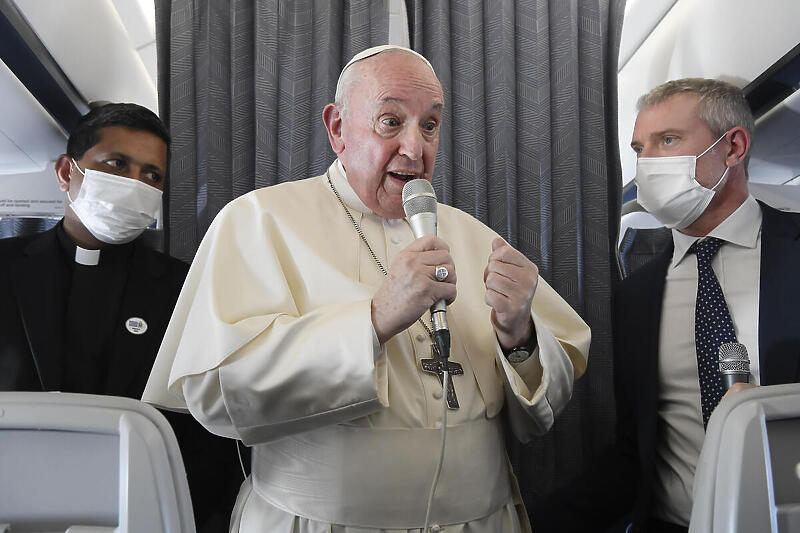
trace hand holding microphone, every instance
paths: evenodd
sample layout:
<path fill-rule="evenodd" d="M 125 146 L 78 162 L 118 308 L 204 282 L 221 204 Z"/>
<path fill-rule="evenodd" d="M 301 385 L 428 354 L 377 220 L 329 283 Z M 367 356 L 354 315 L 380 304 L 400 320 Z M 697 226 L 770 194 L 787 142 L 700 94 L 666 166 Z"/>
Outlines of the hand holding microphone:
<path fill-rule="evenodd" d="M 437 234 L 437 204 L 435 192 L 431 183 L 423 179 L 415 179 L 406 183 L 402 192 L 403 207 L 408 221 L 416 238 Z M 446 317 L 446 303 L 444 299 L 438 299 L 430 308 L 434 340 L 440 355 L 445 358 L 449 358 L 450 344 L 450 334 Z M 445 281 L 450 277 L 449 270 L 445 265 L 437 265 L 433 275 L 437 281 Z"/>
<path fill-rule="evenodd" d="M 435 236 L 436 220 L 436 199 L 433 195 L 433 212 L 424 211 L 409 216 L 409 221 L 415 231 L 430 231 L 433 227 L 433 233 L 414 234 L 418 238 L 406 248 L 397 254 L 389 266 L 386 279 L 372 298 L 372 319 L 379 342 L 384 343 L 393 336 L 409 327 L 430 308 L 439 302 L 450 304 L 455 300 L 457 275 L 448 245 L 441 239 Z M 437 279 L 436 273 L 439 266 L 447 270 L 447 276 L 441 280 Z M 425 180 L 413 180 L 409 182 L 423 182 L 430 187 L 430 183 Z M 430 207 L 430 200 L 425 200 L 424 206 Z M 433 194 L 432 186 L 429 192 Z M 419 222 L 422 217 L 424 223 Z"/>

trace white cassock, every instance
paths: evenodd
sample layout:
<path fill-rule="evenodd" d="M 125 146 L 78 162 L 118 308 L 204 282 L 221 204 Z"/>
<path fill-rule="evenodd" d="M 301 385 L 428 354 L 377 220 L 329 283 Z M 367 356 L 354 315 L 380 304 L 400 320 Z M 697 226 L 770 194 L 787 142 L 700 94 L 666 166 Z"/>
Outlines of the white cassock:
<path fill-rule="evenodd" d="M 188 410 L 213 433 L 241 440 L 252 448 L 252 473 L 242 486 L 232 521 L 232 532 L 329 532 L 416 531 L 423 526 L 428 493 L 438 456 L 441 420 L 441 386 L 436 375 L 420 372 L 420 359 L 431 358 L 431 340 L 418 322 L 380 346 L 371 321 L 370 300 L 384 279 L 324 176 L 253 191 L 229 203 L 217 216 L 200 245 L 183 288 L 142 399 L 167 409 Z M 483 273 L 496 233 L 462 211 L 439 204 L 438 235 L 449 244 L 457 272 L 457 299 L 447 310 L 452 339 L 451 360 L 463 365 L 464 374 L 451 377 L 461 408 L 449 411 L 445 461 L 432 512 L 432 522 L 446 527 L 443 531 L 492 533 L 526 531 L 530 528 L 506 456 L 499 415 L 505 402 L 512 430 L 522 442 L 548 430 L 571 396 L 573 380 L 584 372 L 590 340 L 590 329 L 544 280 L 540 278 L 531 309 L 539 346 L 531 357 L 514 367 L 504 357 L 490 321 L 490 309 L 484 301 Z M 375 215 L 359 200 L 336 161 L 329 169 L 334 184 L 384 267 L 415 238 L 405 219 L 388 220 Z"/>

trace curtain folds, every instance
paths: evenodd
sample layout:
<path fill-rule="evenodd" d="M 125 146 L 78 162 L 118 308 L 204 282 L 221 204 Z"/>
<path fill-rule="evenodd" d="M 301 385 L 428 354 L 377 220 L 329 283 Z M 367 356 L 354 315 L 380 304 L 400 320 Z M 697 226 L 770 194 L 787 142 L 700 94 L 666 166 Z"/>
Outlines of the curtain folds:
<path fill-rule="evenodd" d="M 621 183 L 616 127 L 616 74 L 624 0 L 406 0 L 412 47 L 431 61 L 444 87 L 445 107 L 434 185 L 441 200 L 471 213 L 509 240 L 539 266 L 541 275 L 582 315 L 592 328 L 593 339 L 587 374 L 578 382 L 572 401 L 549 434 L 525 446 L 508 439 L 509 452 L 525 498 L 529 502 L 568 482 L 600 450 L 611 443 L 614 422 L 611 329 L 611 289 L 617 273 L 614 246 L 620 213 Z"/>
<path fill-rule="evenodd" d="M 168 253 L 190 262 L 200 241 L 217 212 L 229 201 L 253 189 L 319 174 L 334 160 L 321 119 L 322 107 L 332 99 L 339 71 L 356 51 L 388 41 L 388 0 L 232 0 L 224 2 L 209 0 L 156 0 L 156 28 L 158 47 L 159 112 L 173 135 L 168 192 Z"/>

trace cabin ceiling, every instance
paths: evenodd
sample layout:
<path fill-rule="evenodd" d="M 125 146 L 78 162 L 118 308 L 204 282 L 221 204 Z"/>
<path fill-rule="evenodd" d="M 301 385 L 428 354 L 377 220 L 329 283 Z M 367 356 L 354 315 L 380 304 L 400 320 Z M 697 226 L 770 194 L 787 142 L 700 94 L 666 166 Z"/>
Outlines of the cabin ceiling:
<path fill-rule="evenodd" d="M 56 2 L 37 0 L 5 0 L 1 8 L 6 21 L 11 18 L 30 34 L 27 43 L 30 52 L 37 55 L 46 66 L 49 60 L 64 77 L 64 81 L 78 92 L 77 112 L 84 113 L 86 103 L 99 100 L 137 103 L 157 112 L 157 81 L 154 18 L 154 0 L 73 0 Z M 66 139 L 65 128 L 41 102 L 43 95 L 32 94 L 31 89 L 19 80 L 27 78 L 15 72 L 9 65 L 10 58 L 0 58 L 0 141 L 0 175 L 34 173 L 40 172 L 63 151 Z M 46 68 L 40 67 L 43 71 L 31 73 L 32 80 L 47 74 Z"/>

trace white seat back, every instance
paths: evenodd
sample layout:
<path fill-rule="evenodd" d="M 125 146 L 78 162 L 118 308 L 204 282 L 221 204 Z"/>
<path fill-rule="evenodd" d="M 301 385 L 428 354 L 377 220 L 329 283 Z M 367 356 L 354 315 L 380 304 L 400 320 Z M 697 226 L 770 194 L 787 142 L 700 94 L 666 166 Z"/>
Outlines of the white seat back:
<path fill-rule="evenodd" d="M 739 392 L 728 397 L 716 408 L 710 419 L 695 475 L 693 507 L 689 533 L 705 533 L 800 532 L 800 383 L 761 387 Z"/>
<path fill-rule="evenodd" d="M 127 398 L 63 393 L 31 392 L 0 392 L 0 525 L 9 524 L 11 532 L 128 533 L 193 533 L 195 528 L 186 475 L 175 435 L 165 418 L 155 409 L 139 401 Z"/>

